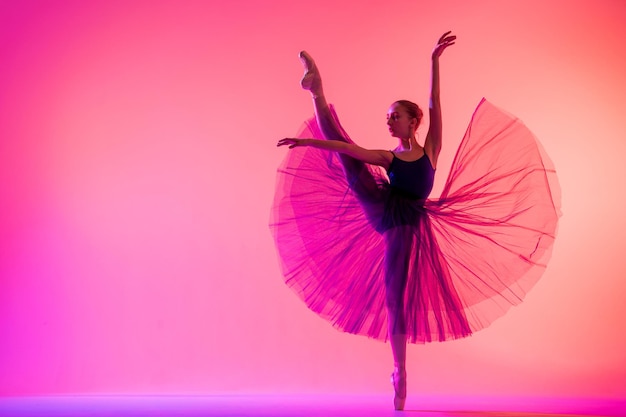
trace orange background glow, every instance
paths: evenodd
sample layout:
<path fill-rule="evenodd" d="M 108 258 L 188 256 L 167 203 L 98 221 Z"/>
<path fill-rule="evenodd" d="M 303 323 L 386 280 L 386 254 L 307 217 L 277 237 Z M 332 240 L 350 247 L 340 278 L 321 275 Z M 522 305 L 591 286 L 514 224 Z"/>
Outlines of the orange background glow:
<path fill-rule="evenodd" d="M 390 102 L 403 97 L 427 106 L 430 50 L 441 33 L 452 29 L 459 39 L 441 58 L 444 142 L 433 196 L 437 196 L 474 108 L 483 97 L 521 118 L 539 138 L 556 166 L 562 190 L 563 211 L 553 257 L 542 279 L 521 304 L 487 329 L 465 340 L 408 348 L 410 393 L 626 397 L 626 215 L 626 116 L 626 1 L 515 1 L 329 1 L 117 1 L 3 2 L 0 6 L 0 332 L 0 394 L 5 395 L 79 393 L 388 392 L 392 361 L 389 345 L 340 333 L 309 311 L 283 283 L 268 225 L 276 170 L 287 149 L 274 147 L 277 139 L 295 134 L 302 121 L 313 113 L 309 97 L 298 87 L 302 69 L 296 54 L 304 48 L 316 59 L 325 81 L 325 90 L 351 136 L 364 147 L 394 147 L 384 122 Z"/>

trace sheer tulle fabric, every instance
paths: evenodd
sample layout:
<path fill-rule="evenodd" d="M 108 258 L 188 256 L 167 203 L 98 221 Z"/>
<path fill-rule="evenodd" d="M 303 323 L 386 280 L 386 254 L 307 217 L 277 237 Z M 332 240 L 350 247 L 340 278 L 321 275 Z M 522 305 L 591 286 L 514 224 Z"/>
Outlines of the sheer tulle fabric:
<path fill-rule="evenodd" d="M 298 294 L 308 307 L 343 331 L 382 340 L 388 339 L 386 302 L 395 297 L 400 308 L 396 322 L 412 343 L 450 340 L 467 336 L 485 327 L 521 301 L 545 270 L 554 240 L 559 216 L 559 189 L 554 168 L 532 133 L 517 119 L 482 99 L 475 112 L 455 158 L 441 197 L 422 201 L 408 199 L 390 189 L 386 176 L 380 170 L 329 152 L 304 147 L 290 150 L 278 170 L 275 198 L 270 221 L 286 283 Z M 299 137 L 323 138 L 314 118 L 305 123 Z"/>

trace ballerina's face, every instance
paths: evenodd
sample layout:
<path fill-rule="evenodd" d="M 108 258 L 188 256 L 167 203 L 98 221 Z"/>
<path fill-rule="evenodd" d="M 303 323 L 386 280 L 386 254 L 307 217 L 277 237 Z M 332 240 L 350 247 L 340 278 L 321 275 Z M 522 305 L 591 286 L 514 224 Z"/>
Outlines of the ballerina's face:
<path fill-rule="evenodd" d="M 414 131 L 417 120 L 415 118 L 411 118 L 404 106 L 398 103 L 393 103 L 390 107 L 387 114 L 387 123 L 391 136 L 399 138 L 409 138 Z"/>

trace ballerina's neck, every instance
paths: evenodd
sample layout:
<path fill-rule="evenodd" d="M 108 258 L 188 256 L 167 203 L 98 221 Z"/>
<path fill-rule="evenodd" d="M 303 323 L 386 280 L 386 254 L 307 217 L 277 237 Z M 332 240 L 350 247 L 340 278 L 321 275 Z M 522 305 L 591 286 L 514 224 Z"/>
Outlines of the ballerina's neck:
<path fill-rule="evenodd" d="M 399 151 L 405 152 L 409 152 L 415 149 L 419 149 L 420 147 L 418 143 L 417 142 L 416 138 L 412 137 L 413 138 L 399 139 L 399 143 L 397 148 L 395 148 Z"/>

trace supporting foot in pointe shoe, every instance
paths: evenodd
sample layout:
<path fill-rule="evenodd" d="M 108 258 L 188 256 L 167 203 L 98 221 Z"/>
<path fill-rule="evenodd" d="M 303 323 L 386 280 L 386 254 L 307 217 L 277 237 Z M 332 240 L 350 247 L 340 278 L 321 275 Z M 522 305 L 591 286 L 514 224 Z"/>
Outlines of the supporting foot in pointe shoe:
<path fill-rule="evenodd" d="M 391 382 L 394 388 L 394 406 L 395 410 L 404 410 L 405 403 L 407 394 L 406 383 L 406 370 L 395 369 L 391 376 Z"/>
<path fill-rule="evenodd" d="M 300 83 L 303 89 L 310 91 L 314 97 L 321 96 L 323 95 L 321 78 L 318 70 L 312 57 L 305 51 L 301 51 L 299 55 L 300 59 L 303 64 L 305 71 Z"/>

